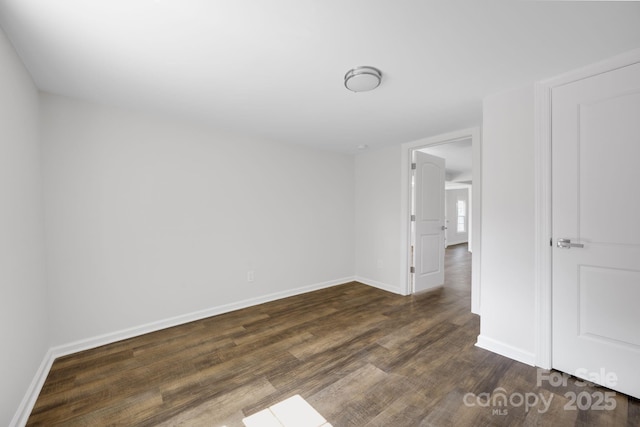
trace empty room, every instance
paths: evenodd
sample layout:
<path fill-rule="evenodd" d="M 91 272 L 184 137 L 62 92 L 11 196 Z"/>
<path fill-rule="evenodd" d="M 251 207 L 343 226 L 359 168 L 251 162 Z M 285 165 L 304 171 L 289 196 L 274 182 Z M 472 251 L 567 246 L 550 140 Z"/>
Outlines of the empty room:
<path fill-rule="evenodd" d="M 0 425 L 284 427 L 399 426 L 640 426 L 640 198 L 636 188 L 640 171 L 640 1 L 381 0 L 235 0 L 0 0 L 0 339 Z"/>

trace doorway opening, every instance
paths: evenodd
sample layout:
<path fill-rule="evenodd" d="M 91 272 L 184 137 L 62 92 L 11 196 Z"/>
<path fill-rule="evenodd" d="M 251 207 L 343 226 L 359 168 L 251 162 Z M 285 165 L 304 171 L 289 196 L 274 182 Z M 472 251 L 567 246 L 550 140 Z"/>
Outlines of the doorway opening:
<path fill-rule="evenodd" d="M 444 159 L 445 169 L 442 191 L 444 195 L 441 208 L 443 213 L 441 224 L 436 225 L 441 234 L 441 256 L 442 261 L 446 246 L 453 246 L 460 252 L 460 247 L 466 243 L 469 252 L 473 253 L 472 261 L 471 294 L 471 311 L 476 314 L 480 314 L 480 210 L 481 203 L 480 194 L 481 181 L 480 168 L 480 132 L 478 128 L 473 128 L 412 142 L 403 145 L 403 163 L 407 169 L 402 171 L 406 179 L 406 221 L 407 238 L 406 243 L 406 294 L 411 294 L 424 289 L 419 271 L 423 264 L 432 267 L 436 265 L 433 260 L 417 259 L 437 247 L 434 231 L 436 227 L 432 227 L 430 236 L 421 235 L 420 215 L 420 206 L 425 205 L 430 212 L 427 217 L 434 217 L 433 206 L 428 203 L 437 197 L 432 189 L 421 201 L 420 196 L 416 197 L 416 189 L 430 181 L 427 175 L 436 176 L 432 172 L 415 174 L 419 169 L 415 159 L 426 155 Z M 444 275 L 444 265 L 440 266 Z M 416 288 L 416 276 L 419 280 Z"/>

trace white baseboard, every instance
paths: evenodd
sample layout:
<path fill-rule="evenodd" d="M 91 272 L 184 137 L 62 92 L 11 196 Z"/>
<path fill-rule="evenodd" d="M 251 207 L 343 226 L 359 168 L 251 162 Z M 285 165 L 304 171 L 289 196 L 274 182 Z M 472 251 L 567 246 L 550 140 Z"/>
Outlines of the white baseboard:
<path fill-rule="evenodd" d="M 399 287 L 380 282 L 370 279 L 359 276 L 356 276 L 354 280 L 369 286 L 373 287 L 393 293 L 401 295 L 404 295 L 402 291 Z"/>
<path fill-rule="evenodd" d="M 42 388 L 55 358 L 52 349 L 50 348 L 45 355 L 18 408 L 14 416 L 9 425 L 11 427 L 20 427 L 25 426 Z"/>
<path fill-rule="evenodd" d="M 477 341 L 476 346 L 495 353 L 531 366 L 535 366 L 535 353 L 529 352 L 523 350 L 482 335 L 479 335 Z"/>
<path fill-rule="evenodd" d="M 55 357 L 59 357 L 123 340 L 202 319 L 253 306 L 334 286 L 354 281 L 353 276 L 338 279 L 280 292 L 265 295 L 218 306 L 157 321 L 131 328 L 86 339 L 54 347 L 53 350 Z"/>
<path fill-rule="evenodd" d="M 321 283 L 265 295 L 190 313 L 122 330 L 53 347 L 48 350 L 41 364 L 10 424 L 11 427 L 21 427 L 25 425 L 31 413 L 53 363 L 56 358 L 134 337 L 217 315 L 264 303 L 310 292 L 354 281 L 355 277 L 346 277 Z"/>

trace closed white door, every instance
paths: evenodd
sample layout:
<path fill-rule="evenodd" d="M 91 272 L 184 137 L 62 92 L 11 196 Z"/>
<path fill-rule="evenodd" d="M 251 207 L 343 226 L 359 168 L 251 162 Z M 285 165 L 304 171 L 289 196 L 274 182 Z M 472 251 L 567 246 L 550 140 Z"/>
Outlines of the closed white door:
<path fill-rule="evenodd" d="M 414 293 L 437 287 L 444 283 L 444 231 L 445 209 L 444 201 L 445 195 L 445 159 L 419 152 L 415 152 L 415 198 L 414 277 Z"/>
<path fill-rule="evenodd" d="M 554 368 L 636 397 L 640 397 L 640 64 L 634 64 L 555 88 L 552 92 L 552 176 L 553 272 L 552 364 Z"/>

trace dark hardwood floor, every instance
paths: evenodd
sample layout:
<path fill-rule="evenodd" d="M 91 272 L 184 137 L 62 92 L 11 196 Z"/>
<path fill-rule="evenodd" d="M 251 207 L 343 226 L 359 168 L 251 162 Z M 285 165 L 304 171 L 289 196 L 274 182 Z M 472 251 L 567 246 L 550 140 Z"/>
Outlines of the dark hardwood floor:
<path fill-rule="evenodd" d="M 571 377 L 566 384 L 554 387 L 549 380 L 536 384 L 544 372 L 473 346 L 479 331 L 479 318 L 470 313 L 470 256 L 464 244 L 447 249 L 445 287 L 405 298 L 355 282 L 205 319 L 61 358 L 54 363 L 29 420 L 29 425 L 124 426 L 242 426 L 242 418 L 298 393 L 335 427 L 348 426 L 640 426 L 640 402 L 620 394 L 607 398 L 608 410 L 596 406 L 597 397 L 608 390 L 591 386 L 579 387 Z M 578 404 L 571 402 L 573 395 L 582 397 Z"/>

